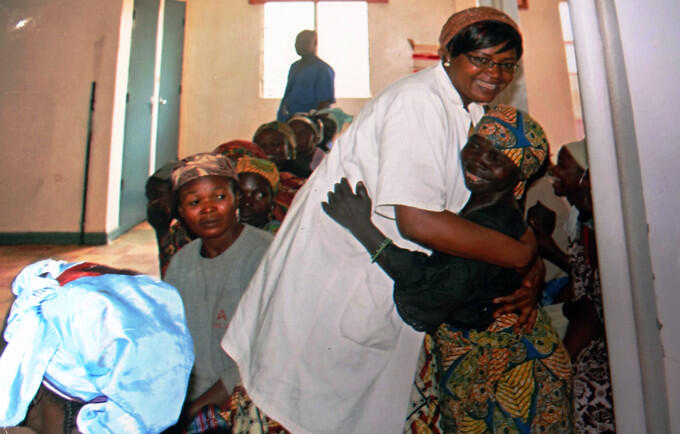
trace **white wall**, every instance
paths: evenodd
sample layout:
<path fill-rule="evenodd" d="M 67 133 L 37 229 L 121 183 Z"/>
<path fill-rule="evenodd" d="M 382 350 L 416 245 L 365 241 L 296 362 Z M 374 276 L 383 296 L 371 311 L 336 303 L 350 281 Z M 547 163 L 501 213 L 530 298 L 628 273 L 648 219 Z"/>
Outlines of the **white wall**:
<path fill-rule="evenodd" d="M 180 138 L 180 156 L 212 149 L 218 144 L 236 138 L 249 139 L 260 124 L 274 119 L 279 103 L 278 99 L 264 99 L 260 97 L 260 76 L 262 57 L 263 5 L 250 5 L 246 0 L 188 0 L 185 42 Z M 390 83 L 412 71 L 411 49 L 408 43 L 409 37 L 420 43 L 436 44 L 443 22 L 456 10 L 454 0 L 391 0 L 385 4 L 369 4 L 368 9 L 369 37 L 369 53 L 371 73 L 371 92 L 375 95 Z M 355 115 L 368 99 L 339 99 L 335 105 Z"/>
<path fill-rule="evenodd" d="M 0 126 L 0 160 L 4 162 L 0 177 L 0 201 L 3 205 L 0 214 L 0 232 L 79 232 L 91 83 L 96 80 L 96 110 L 94 115 L 86 232 L 106 232 L 106 220 L 114 87 L 122 0 L 93 0 L 85 2 L 73 0 L 45 1 L 3 1 L 0 7 L 0 21 L 3 33 L 0 37 Z M 15 24 L 22 19 L 31 19 L 26 27 L 16 29 Z"/>
<path fill-rule="evenodd" d="M 680 182 L 678 178 L 678 163 L 680 159 L 680 130 L 678 119 L 680 104 L 678 87 L 674 82 L 680 75 L 680 61 L 676 58 L 680 47 L 680 33 L 677 28 L 680 17 L 680 3 L 675 0 L 662 0 L 654 2 L 654 6 L 627 1 L 616 1 L 616 7 L 625 57 L 625 62 L 632 103 L 639 157 L 643 180 L 644 201 L 649 228 L 649 238 L 655 287 L 648 289 L 655 292 L 665 361 L 669 407 L 671 411 L 671 432 L 680 433 L 680 412 L 674 411 L 680 402 L 680 314 L 680 230 L 677 220 L 680 212 Z"/>

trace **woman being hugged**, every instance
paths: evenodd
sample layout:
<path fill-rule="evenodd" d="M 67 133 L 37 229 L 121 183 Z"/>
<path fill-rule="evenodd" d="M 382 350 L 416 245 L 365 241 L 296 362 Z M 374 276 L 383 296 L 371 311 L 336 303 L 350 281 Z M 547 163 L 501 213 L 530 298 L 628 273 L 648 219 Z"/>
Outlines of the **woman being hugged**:
<path fill-rule="evenodd" d="M 519 317 L 512 312 L 493 319 L 493 298 L 510 294 L 519 284 L 521 275 L 512 269 L 437 252 L 427 255 L 395 247 L 371 222 L 371 201 L 361 183 L 357 184 L 357 194 L 352 194 L 349 184 L 344 178 L 329 195 L 328 203 L 322 203 L 326 213 L 352 233 L 372 255 L 372 259 L 394 280 L 394 299 L 400 316 L 415 329 L 427 332 L 435 338 L 434 351 L 441 377 L 438 399 L 445 433 L 453 433 L 474 428 L 474 432 L 572 432 L 572 381 L 568 354 L 545 312 L 539 308 L 538 323 L 531 329 L 518 334 L 512 329 Z M 526 182 L 542 168 L 548 153 L 548 144 L 541 126 L 527 115 L 509 106 L 499 105 L 483 117 L 461 153 L 465 182 L 472 195 L 459 215 L 466 219 L 518 239 L 527 229 L 519 204 Z"/>
<path fill-rule="evenodd" d="M 512 80 L 523 48 L 517 25 L 505 14 L 493 8 L 471 8 L 453 15 L 445 24 L 440 38 L 443 62 L 397 81 L 368 103 L 298 193 L 282 225 L 249 286 L 222 341 L 222 347 L 237 362 L 246 391 L 260 410 L 293 432 L 399 432 L 403 427 L 423 336 L 402 320 L 397 312 L 392 297 L 392 280 L 365 259 L 364 247 L 324 214 L 319 204 L 336 181 L 344 176 L 351 182 L 364 181 L 369 195 L 373 198 L 372 219 L 378 228 L 401 246 L 420 251 L 436 250 L 523 271 L 523 284 L 513 294 L 493 300 L 499 303 L 495 315 L 516 311 L 520 313 L 516 328 L 532 323 L 536 316 L 535 303 L 543 272 L 543 264 L 536 260 L 536 244 L 530 232 L 519 240 L 465 220 L 457 215 L 469 197 L 460 168 L 459 152 L 467 140 L 469 130 L 484 114 L 483 104 L 491 102 Z"/>

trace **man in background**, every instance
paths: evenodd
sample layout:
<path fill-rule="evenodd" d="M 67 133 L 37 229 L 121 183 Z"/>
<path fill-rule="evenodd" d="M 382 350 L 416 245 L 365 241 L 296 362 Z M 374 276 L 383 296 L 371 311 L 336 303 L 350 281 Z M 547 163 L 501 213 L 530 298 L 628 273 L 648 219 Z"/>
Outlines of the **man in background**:
<path fill-rule="evenodd" d="M 305 30 L 297 35 L 295 45 L 297 54 L 301 56 L 301 59 L 293 63 L 290 68 L 286 88 L 277 115 L 277 121 L 285 122 L 296 113 L 308 112 L 313 109 L 325 109 L 335 102 L 334 91 L 334 80 L 335 74 L 331 66 L 316 56 L 317 46 L 317 35 L 315 31 Z"/>

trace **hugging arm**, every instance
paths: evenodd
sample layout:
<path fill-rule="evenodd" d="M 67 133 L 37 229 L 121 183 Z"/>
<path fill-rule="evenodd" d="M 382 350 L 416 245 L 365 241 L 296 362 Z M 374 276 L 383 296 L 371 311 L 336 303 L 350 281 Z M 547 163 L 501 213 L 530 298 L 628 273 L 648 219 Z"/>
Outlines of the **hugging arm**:
<path fill-rule="evenodd" d="M 521 238 L 517 240 L 498 232 L 473 223 L 454 213 L 447 211 L 436 212 L 405 206 L 396 206 L 396 214 L 398 227 L 402 236 L 429 248 L 453 255 L 516 269 L 523 275 L 522 285 L 513 294 L 495 299 L 495 303 L 502 304 L 495 313 L 496 317 L 508 312 L 518 312 L 520 317 L 516 328 L 526 327 L 530 329 L 534 325 L 537 313 L 536 309 L 545 275 L 545 266 L 537 254 L 537 243 L 532 230 L 527 230 Z"/>

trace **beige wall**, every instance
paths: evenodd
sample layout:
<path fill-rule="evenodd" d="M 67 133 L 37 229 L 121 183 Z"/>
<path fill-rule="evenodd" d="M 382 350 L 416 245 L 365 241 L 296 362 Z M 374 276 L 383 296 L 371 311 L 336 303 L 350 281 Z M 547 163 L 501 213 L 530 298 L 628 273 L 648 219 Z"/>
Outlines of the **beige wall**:
<path fill-rule="evenodd" d="M 251 5 L 246 1 L 188 0 L 187 5 L 180 140 L 180 156 L 211 149 L 221 142 L 236 138 L 250 139 L 259 124 L 274 119 L 279 101 L 259 97 L 262 55 L 263 5 Z M 565 57 L 562 43 L 557 0 L 545 0 L 532 3 L 530 8 L 519 12 L 520 25 L 525 35 L 524 71 L 530 111 L 545 127 L 549 140 L 556 145 L 577 139 L 572 111 Z M 371 90 L 374 96 L 392 82 L 411 71 L 412 61 L 408 39 L 425 44 L 436 44 L 442 23 L 457 9 L 455 0 L 392 0 L 387 4 L 369 4 L 369 52 L 371 72 Z M 341 99 L 335 104 L 356 115 L 367 99 Z"/>
<path fill-rule="evenodd" d="M 187 0 L 187 26 L 186 24 L 180 138 L 180 156 L 211 149 L 220 143 L 237 138 L 250 139 L 259 124 L 274 119 L 280 100 L 260 98 L 260 76 L 262 57 L 263 5 L 251 5 L 245 0 Z M 436 43 L 442 24 L 455 9 L 455 0 L 390 0 L 389 4 L 371 4 L 368 8 L 369 32 L 369 51 L 371 74 L 371 92 L 375 95 L 392 82 L 411 71 L 412 63 L 409 37 L 421 43 Z M 367 99 L 339 99 L 336 105 L 343 108 L 346 112 L 356 114 L 365 103 Z"/>
<path fill-rule="evenodd" d="M 88 1 L 64 0 L 59 2 L 17 2 L 0 8 L 0 18 L 3 34 L 0 38 L 0 132 L 0 161 L 4 162 L 0 176 L 0 201 L 3 205 L 0 214 L 0 232 L 79 232 L 81 211 L 90 91 L 92 82 L 97 81 L 97 100 L 94 118 L 86 230 L 90 232 L 103 232 L 106 228 L 108 173 L 110 158 L 114 82 L 122 1 L 94 0 Z M 17 30 L 13 26 L 21 19 L 31 19 L 26 27 Z"/>
<path fill-rule="evenodd" d="M 577 124 L 573 116 L 568 74 L 558 7 L 559 0 L 529 1 L 529 8 L 519 10 L 519 18 L 524 40 L 524 66 L 528 103 L 528 110 L 543 126 L 554 154 L 562 144 L 579 139 Z"/>
<path fill-rule="evenodd" d="M 93 0 L 85 3 L 69 0 L 56 3 L 44 0 L 0 8 L 4 33 L 0 41 L 1 71 L 0 92 L 0 156 L 8 168 L 0 172 L 0 199 L 5 206 L 0 216 L 0 233 L 25 232 L 75 232 L 79 231 L 90 88 L 92 81 L 97 81 L 97 102 L 94 116 L 86 233 L 112 232 L 117 228 L 125 96 L 129 56 L 130 18 L 133 0 Z M 209 149 L 231 138 L 250 138 L 257 125 L 274 118 L 279 101 L 259 98 L 260 84 L 263 7 L 239 0 L 187 0 L 180 130 L 180 156 Z M 529 10 L 519 12 L 526 42 L 525 69 L 530 111 L 543 124 L 553 145 L 575 139 L 556 0 L 533 2 Z M 455 0 L 392 0 L 387 4 L 369 4 L 371 90 L 374 95 L 400 77 L 410 73 L 412 65 L 409 38 L 421 44 L 435 44 L 442 24 L 456 8 Z M 367 99 L 340 99 L 337 105 L 356 115 Z M 20 30 L 10 30 L 19 18 L 32 18 L 32 24 Z"/>

